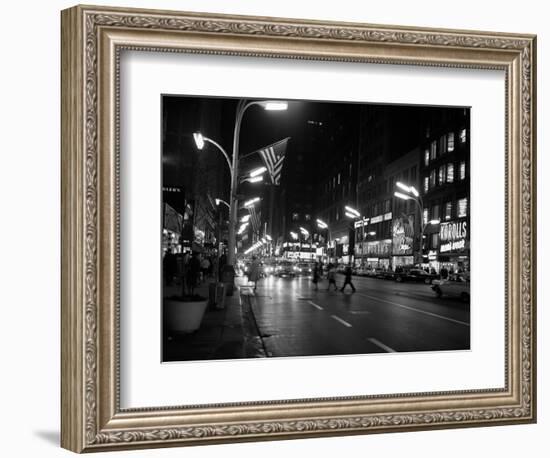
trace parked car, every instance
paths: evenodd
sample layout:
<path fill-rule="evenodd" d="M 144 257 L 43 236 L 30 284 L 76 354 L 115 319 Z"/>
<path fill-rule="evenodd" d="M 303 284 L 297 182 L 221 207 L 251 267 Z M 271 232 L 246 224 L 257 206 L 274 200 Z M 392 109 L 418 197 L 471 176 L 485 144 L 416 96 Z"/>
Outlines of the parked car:
<path fill-rule="evenodd" d="M 362 276 L 370 276 L 370 272 L 372 271 L 372 268 L 364 267 L 358 267 L 355 272 L 355 275 Z"/>
<path fill-rule="evenodd" d="M 412 269 L 408 270 L 404 270 L 395 273 L 395 281 L 400 282 L 408 281 L 409 282 L 421 282 L 427 284 L 431 284 L 433 280 L 437 278 L 437 276 L 433 274 L 428 273 L 421 269 Z"/>
<path fill-rule="evenodd" d="M 376 278 L 388 280 L 392 280 L 395 278 L 395 274 L 392 270 L 380 268 L 376 268 L 378 269 L 375 269 L 374 277 Z"/>
<path fill-rule="evenodd" d="M 450 275 L 447 279 L 434 280 L 431 288 L 435 293 L 437 297 L 441 297 L 444 295 L 454 297 L 458 297 L 465 302 L 469 302 L 470 298 L 470 281 L 466 276 L 457 274 L 455 275 Z"/>
<path fill-rule="evenodd" d="M 276 266 L 275 273 L 278 277 L 294 277 L 296 276 L 298 271 L 298 267 L 293 263 L 289 261 L 284 261 L 282 262 L 281 262 Z"/>

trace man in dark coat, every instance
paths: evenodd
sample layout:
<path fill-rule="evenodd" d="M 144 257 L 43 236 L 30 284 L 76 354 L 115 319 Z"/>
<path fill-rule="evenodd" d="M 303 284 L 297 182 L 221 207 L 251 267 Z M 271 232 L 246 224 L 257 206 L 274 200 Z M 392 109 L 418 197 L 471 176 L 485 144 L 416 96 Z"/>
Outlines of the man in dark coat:
<path fill-rule="evenodd" d="M 194 253 L 189 261 L 187 272 L 187 284 L 189 291 L 189 295 L 194 295 L 194 290 L 197 286 L 200 273 L 201 266 L 199 258 L 198 253 Z"/>
<path fill-rule="evenodd" d="M 352 278 L 352 270 L 351 266 L 347 266 L 345 269 L 345 280 L 343 285 L 341 289 L 339 290 L 343 292 L 347 284 L 348 285 L 349 284 L 355 293 L 356 289 L 351 280 Z"/>

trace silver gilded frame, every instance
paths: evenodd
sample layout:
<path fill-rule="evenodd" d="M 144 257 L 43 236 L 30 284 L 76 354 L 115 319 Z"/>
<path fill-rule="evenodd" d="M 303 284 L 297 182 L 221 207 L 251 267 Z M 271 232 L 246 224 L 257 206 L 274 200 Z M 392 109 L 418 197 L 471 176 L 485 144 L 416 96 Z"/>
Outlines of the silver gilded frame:
<path fill-rule="evenodd" d="M 258 440 L 266 440 L 535 422 L 536 416 L 536 239 L 535 86 L 536 36 L 527 35 L 281 19 L 85 6 L 78 6 L 62 11 L 62 349 L 62 447 L 78 452 Z M 148 52 L 175 52 L 336 61 L 504 70 L 506 77 L 506 140 L 505 239 L 506 271 L 505 388 L 499 389 L 347 397 L 297 400 L 197 406 L 176 406 L 142 409 L 121 409 L 119 401 L 118 305 L 119 147 L 119 54 L 126 49 Z"/>

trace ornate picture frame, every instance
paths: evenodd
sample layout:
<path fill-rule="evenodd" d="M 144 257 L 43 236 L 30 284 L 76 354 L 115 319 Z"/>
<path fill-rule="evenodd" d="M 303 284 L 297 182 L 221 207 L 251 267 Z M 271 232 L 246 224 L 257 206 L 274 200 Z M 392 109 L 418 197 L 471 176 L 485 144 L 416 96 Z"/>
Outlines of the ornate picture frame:
<path fill-rule="evenodd" d="M 536 67 L 536 36 L 527 35 L 281 19 L 87 6 L 78 6 L 62 11 L 62 305 L 62 405 L 61 446 L 76 452 L 85 452 L 259 440 L 267 440 L 536 422 Z M 505 388 L 499 389 L 361 396 L 349 396 L 245 403 L 130 409 L 120 408 L 119 297 L 119 217 L 118 182 L 120 54 L 124 50 L 151 52 L 189 53 L 367 63 L 499 70 L 505 72 L 506 219 L 505 224 Z"/>

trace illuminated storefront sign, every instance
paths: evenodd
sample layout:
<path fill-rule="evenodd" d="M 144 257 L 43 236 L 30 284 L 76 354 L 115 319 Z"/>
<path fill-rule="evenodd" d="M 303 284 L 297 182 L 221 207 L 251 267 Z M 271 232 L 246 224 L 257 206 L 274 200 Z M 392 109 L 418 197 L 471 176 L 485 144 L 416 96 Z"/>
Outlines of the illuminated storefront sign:
<path fill-rule="evenodd" d="M 463 251 L 466 247 L 466 241 L 468 234 L 468 228 L 466 219 L 459 221 L 455 221 L 442 223 L 440 227 L 440 247 L 439 249 L 440 253 L 458 252 Z"/>
<path fill-rule="evenodd" d="M 355 254 L 359 256 L 366 255 L 389 256 L 391 248 L 391 240 L 387 239 L 389 240 L 384 240 L 365 242 L 360 243 L 355 246 Z"/>
<path fill-rule="evenodd" d="M 414 215 L 409 215 L 394 219 L 392 227 L 392 251 L 394 255 L 411 255 L 413 252 L 414 228 Z"/>
<path fill-rule="evenodd" d="M 377 216 L 372 218 L 371 220 L 371 224 L 373 224 L 378 223 L 383 221 L 383 215 L 379 215 Z"/>
<path fill-rule="evenodd" d="M 369 218 L 363 218 L 363 220 L 357 221 L 354 224 L 354 226 L 357 230 L 357 228 L 364 227 L 368 226 L 369 222 Z"/>

